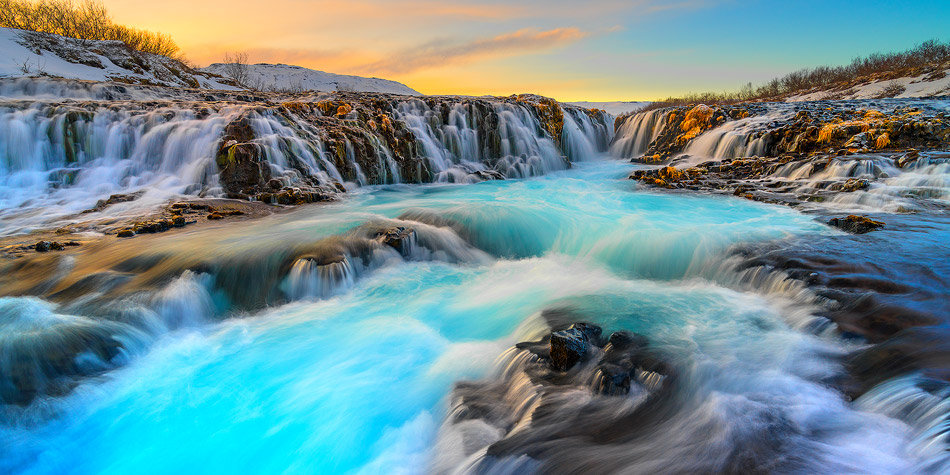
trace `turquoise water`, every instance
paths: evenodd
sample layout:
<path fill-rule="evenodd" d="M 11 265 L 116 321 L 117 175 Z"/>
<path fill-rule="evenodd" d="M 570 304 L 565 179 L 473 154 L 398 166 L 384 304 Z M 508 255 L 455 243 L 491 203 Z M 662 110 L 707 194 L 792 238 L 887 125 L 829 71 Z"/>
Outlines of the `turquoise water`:
<path fill-rule="evenodd" d="M 216 252 L 265 252 L 280 243 L 306 242 L 344 232 L 370 220 L 429 216 L 452 220 L 467 249 L 458 259 L 434 252 L 425 259 L 388 259 L 330 298 L 300 300 L 219 321 L 211 319 L 167 333 L 121 368 L 85 381 L 66 397 L 42 400 L 0 428 L 0 467 L 9 472 L 50 473 L 420 473 L 460 462 L 447 447 L 443 422 L 453 382 L 492 376 L 496 358 L 507 348 L 544 330 L 538 314 L 546 308 L 571 307 L 609 330 L 626 329 L 644 334 L 683 366 L 696 420 L 718 420 L 737 435 L 761 425 L 756 414 L 780 414 L 796 427 L 790 444 L 842 471 L 898 471 L 911 466 L 904 442 L 906 427 L 892 419 L 854 411 L 822 381 L 843 371 L 838 361 L 844 350 L 839 343 L 795 330 L 786 296 L 727 288 L 707 273 L 731 244 L 827 233 L 814 219 L 791 210 L 727 197 L 690 196 L 639 191 L 625 177 L 631 165 L 607 161 L 580 164 L 573 170 L 529 180 L 371 189 L 334 205 L 305 207 L 282 215 L 173 236 L 161 241 L 169 250 L 196 243 Z M 728 437 L 705 434 L 696 426 L 696 437 L 710 437 L 710 447 L 728 450 Z M 690 432 L 689 423 L 676 430 Z"/>

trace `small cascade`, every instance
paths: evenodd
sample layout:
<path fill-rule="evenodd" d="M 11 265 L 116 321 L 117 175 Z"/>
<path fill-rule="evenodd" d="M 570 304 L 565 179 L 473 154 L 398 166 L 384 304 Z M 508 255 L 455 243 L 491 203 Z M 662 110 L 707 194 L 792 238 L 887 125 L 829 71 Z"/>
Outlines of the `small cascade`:
<path fill-rule="evenodd" d="M 776 115 L 756 116 L 729 122 L 706 132 L 691 141 L 684 150 L 684 154 L 697 159 L 712 159 L 721 160 L 766 155 L 771 141 L 770 135 L 766 129 L 780 117 Z M 691 164 L 696 164 L 695 160 L 690 160 Z"/>
<path fill-rule="evenodd" d="M 892 379 L 877 386 L 856 400 L 855 404 L 859 409 L 885 415 L 906 421 L 913 429 L 914 433 L 909 448 L 921 462 L 916 466 L 914 471 L 920 473 L 937 473 L 950 464 L 950 388 L 945 383 L 926 379 L 916 374 Z"/>
<path fill-rule="evenodd" d="M 292 299 L 317 298 L 327 298 L 344 291 L 354 284 L 356 276 L 350 257 L 344 256 L 343 260 L 325 263 L 321 263 L 312 258 L 301 258 L 294 263 L 285 281 L 284 286 L 285 293 Z"/>
<path fill-rule="evenodd" d="M 610 147 L 610 155 L 620 158 L 636 158 L 642 156 L 648 149 L 650 145 L 663 131 L 667 125 L 668 109 L 656 109 L 639 113 L 625 117 L 617 130 Z"/>
<path fill-rule="evenodd" d="M 212 276 L 187 270 L 178 278 L 173 281 L 155 295 L 153 299 L 152 306 L 158 314 L 167 330 L 172 330 L 183 327 L 195 326 L 209 322 L 215 313 L 215 305 L 209 291 L 212 284 Z"/>
<path fill-rule="evenodd" d="M 932 205 L 943 206 L 950 200 L 950 159 L 942 152 L 923 152 L 917 160 L 898 167 L 893 158 L 873 155 L 858 155 L 850 157 L 837 157 L 826 160 L 790 162 L 777 168 L 769 177 L 801 195 L 812 195 L 828 190 L 838 191 L 843 190 L 851 192 L 834 194 L 823 201 L 826 206 L 864 211 L 904 212 Z"/>

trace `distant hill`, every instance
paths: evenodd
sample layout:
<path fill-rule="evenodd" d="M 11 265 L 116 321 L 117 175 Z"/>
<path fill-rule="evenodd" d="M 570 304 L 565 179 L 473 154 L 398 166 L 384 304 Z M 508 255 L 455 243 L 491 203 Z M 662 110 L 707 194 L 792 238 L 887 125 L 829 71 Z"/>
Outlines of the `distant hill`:
<path fill-rule="evenodd" d="M 320 92 L 346 91 L 361 92 L 375 92 L 408 95 L 423 95 L 401 83 L 390 80 L 347 75 L 334 74 L 293 65 L 260 63 L 246 65 L 246 78 L 244 82 L 250 87 L 264 91 L 293 92 L 313 91 Z M 200 70 L 204 72 L 227 76 L 228 64 L 216 63 Z"/>
<path fill-rule="evenodd" d="M 219 81 L 213 75 L 196 70 L 175 59 L 160 55 L 138 51 L 119 41 L 82 40 L 50 34 L 0 27 L 0 78 L 19 77 L 46 77 L 142 84 L 209 89 L 237 89 Z"/>

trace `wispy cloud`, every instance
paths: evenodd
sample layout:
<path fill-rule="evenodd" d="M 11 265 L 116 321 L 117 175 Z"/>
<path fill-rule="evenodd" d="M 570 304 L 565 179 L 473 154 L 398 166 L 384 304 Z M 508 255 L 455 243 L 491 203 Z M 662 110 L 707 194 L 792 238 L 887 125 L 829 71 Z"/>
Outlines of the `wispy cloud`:
<path fill-rule="evenodd" d="M 575 27 L 546 30 L 524 29 L 490 38 L 485 38 L 463 43 L 431 42 L 399 52 L 388 58 L 371 63 L 359 68 L 363 73 L 392 73 L 401 74 L 443 65 L 471 61 L 479 58 L 509 55 L 547 49 L 575 42 L 589 34 Z"/>

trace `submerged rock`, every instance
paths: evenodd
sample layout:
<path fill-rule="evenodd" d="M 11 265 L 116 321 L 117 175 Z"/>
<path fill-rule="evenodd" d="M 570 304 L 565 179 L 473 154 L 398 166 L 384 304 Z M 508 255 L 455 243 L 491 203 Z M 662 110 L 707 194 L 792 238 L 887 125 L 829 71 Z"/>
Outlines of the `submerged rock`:
<path fill-rule="evenodd" d="M 883 227 L 886 223 L 879 221 L 875 221 L 865 216 L 849 215 L 847 217 L 841 218 L 836 217 L 828 221 L 828 224 L 853 234 L 863 234 Z"/>

